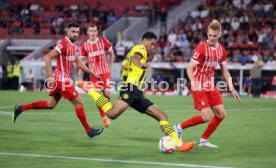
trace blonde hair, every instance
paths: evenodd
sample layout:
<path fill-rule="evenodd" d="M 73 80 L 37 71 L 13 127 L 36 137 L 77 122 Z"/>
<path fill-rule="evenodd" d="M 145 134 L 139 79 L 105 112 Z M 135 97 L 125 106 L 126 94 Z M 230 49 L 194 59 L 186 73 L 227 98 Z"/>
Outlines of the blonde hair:
<path fill-rule="evenodd" d="M 211 30 L 217 31 L 217 29 L 220 33 L 222 28 L 221 29 L 221 25 L 218 20 L 212 20 L 212 21 L 208 26 L 208 28 L 213 29 Z"/>

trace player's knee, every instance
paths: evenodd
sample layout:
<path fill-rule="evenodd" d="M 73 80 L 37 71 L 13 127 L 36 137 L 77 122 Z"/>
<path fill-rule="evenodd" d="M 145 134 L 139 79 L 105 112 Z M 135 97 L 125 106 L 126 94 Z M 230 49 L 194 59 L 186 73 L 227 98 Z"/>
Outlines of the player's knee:
<path fill-rule="evenodd" d="M 111 113 L 106 113 L 106 114 L 108 117 L 109 118 L 113 120 L 115 120 L 118 116 L 119 115 L 109 114 Z"/>
<path fill-rule="evenodd" d="M 54 107 L 58 104 L 55 102 L 48 102 L 48 108 L 51 109 L 56 108 Z"/>
<path fill-rule="evenodd" d="M 207 113 L 209 114 L 203 114 L 202 117 L 204 121 L 205 122 L 209 122 L 207 121 L 211 120 L 211 116 L 212 118 L 211 114 Z"/>
<path fill-rule="evenodd" d="M 217 116 L 218 118 L 223 119 L 226 117 L 226 112 L 224 111 L 222 112 L 220 112 Z"/>
<path fill-rule="evenodd" d="M 76 103 L 75 104 L 75 108 L 79 108 L 83 107 L 83 103 L 82 102 L 78 102 Z"/>

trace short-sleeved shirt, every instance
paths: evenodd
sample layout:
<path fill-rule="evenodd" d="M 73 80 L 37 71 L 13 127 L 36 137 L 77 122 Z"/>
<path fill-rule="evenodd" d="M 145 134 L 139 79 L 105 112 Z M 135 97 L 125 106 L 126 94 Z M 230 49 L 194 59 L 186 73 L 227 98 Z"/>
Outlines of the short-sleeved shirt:
<path fill-rule="evenodd" d="M 147 62 L 147 52 L 146 48 L 142 45 L 135 45 L 130 51 L 127 55 L 127 58 L 129 62 L 128 65 L 128 70 L 129 68 L 127 75 L 126 83 L 130 83 L 136 86 L 140 89 L 142 89 L 144 84 L 147 73 L 147 70 L 145 69 L 141 69 L 141 68 L 136 66 L 132 61 L 132 57 L 133 57 L 135 53 L 141 56 L 140 61 L 141 65 L 142 64 Z"/>
<path fill-rule="evenodd" d="M 78 92 L 76 91 L 72 81 L 71 79 L 74 65 L 75 59 L 77 55 L 78 49 L 77 45 L 73 43 L 66 37 L 59 42 L 55 48 L 58 52 L 60 54 L 56 57 L 57 65 L 54 74 L 55 82 L 50 90 L 49 95 L 62 96 L 66 99 L 73 99 L 79 96 Z"/>
<path fill-rule="evenodd" d="M 84 56 L 89 64 L 90 69 L 98 75 L 106 73 L 110 73 L 109 63 L 107 62 L 106 53 L 112 49 L 112 47 L 110 43 L 106 38 L 102 38 L 98 37 L 95 42 L 88 40 L 82 43 L 81 50 L 81 56 Z"/>
<path fill-rule="evenodd" d="M 193 53 L 191 60 L 192 61 L 197 64 L 196 68 L 194 68 L 193 73 L 194 77 L 197 82 L 200 82 L 203 88 L 209 88 L 211 83 L 213 84 L 214 76 L 214 71 L 217 65 L 226 63 L 226 51 L 223 46 L 219 43 L 217 43 L 216 47 L 212 48 L 213 47 L 208 46 L 207 41 L 200 43 Z"/>
<path fill-rule="evenodd" d="M 57 64 L 56 68 L 54 72 L 54 76 L 56 80 L 61 81 L 65 81 L 65 78 L 67 78 L 71 79 L 72 74 L 76 56 L 77 56 L 78 49 L 77 45 L 73 43 L 66 37 L 60 41 L 56 46 L 55 48 L 58 52 L 59 54 L 56 58 Z"/>

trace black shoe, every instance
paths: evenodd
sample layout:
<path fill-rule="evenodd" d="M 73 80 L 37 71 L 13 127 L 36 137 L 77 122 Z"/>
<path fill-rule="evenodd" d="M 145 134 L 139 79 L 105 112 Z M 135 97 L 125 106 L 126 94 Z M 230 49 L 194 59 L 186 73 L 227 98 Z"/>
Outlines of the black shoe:
<path fill-rule="evenodd" d="M 88 133 L 86 134 L 91 138 L 95 136 L 99 135 L 103 132 L 104 128 L 98 128 L 100 129 L 95 128 L 91 128 L 91 131 Z"/>
<path fill-rule="evenodd" d="M 22 112 L 22 106 L 18 104 L 19 105 L 15 105 L 14 107 L 14 111 L 12 115 L 12 121 L 14 124 L 17 118 Z"/>

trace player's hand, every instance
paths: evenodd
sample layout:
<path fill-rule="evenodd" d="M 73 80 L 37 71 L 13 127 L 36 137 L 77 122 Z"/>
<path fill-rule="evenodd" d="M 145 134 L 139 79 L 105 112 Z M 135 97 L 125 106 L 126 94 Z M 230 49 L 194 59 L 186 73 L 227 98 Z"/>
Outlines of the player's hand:
<path fill-rule="evenodd" d="M 196 92 L 201 92 L 202 90 L 201 84 L 197 83 L 199 82 L 192 81 L 191 84 L 191 89 Z"/>
<path fill-rule="evenodd" d="M 147 63 L 143 63 L 141 66 L 141 69 L 146 69 L 150 67 L 150 64 L 146 62 Z"/>
<path fill-rule="evenodd" d="M 95 74 L 93 76 L 101 81 L 102 81 L 102 79 L 99 75 Z"/>
<path fill-rule="evenodd" d="M 231 92 L 231 93 L 235 99 L 239 102 L 241 101 L 240 97 L 236 90 L 234 88 Z"/>

